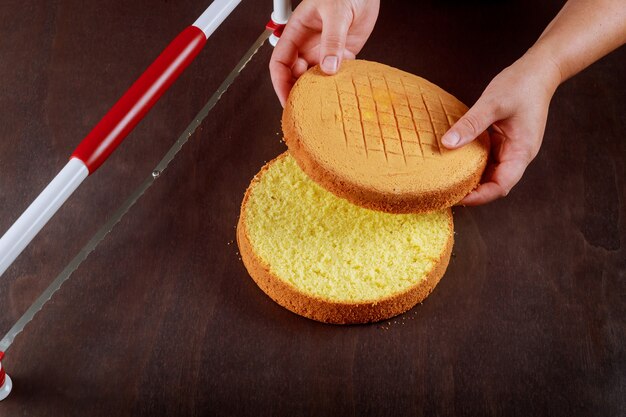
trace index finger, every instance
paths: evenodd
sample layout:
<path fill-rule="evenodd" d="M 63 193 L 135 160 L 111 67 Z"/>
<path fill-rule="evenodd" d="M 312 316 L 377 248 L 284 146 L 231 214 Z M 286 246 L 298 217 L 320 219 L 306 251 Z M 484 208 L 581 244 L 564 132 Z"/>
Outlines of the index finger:
<path fill-rule="evenodd" d="M 488 203 L 502 197 L 506 196 L 510 191 L 520 180 L 528 164 L 523 160 L 519 159 L 515 159 L 502 162 L 495 166 L 490 176 L 488 176 L 487 181 L 471 192 L 458 203 L 462 205 L 474 206 Z"/>
<path fill-rule="evenodd" d="M 290 39 L 286 37 L 282 37 L 278 42 L 272 54 L 269 66 L 272 83 L 283 108 L 290 91 L 294 83 L 292 68 L 296 61 L 298 56 L 298 49 L 296 44 Z"/>

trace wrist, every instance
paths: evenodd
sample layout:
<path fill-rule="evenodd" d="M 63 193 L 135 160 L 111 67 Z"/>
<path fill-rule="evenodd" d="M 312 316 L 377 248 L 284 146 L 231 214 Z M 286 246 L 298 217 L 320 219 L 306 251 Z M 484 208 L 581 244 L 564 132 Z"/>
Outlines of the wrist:
<path fill-rule="evenodd" d="M 520 59 L 526 61 L 532 72 L 536 75 L 547 90 L 553 93 L 556 89 L 566 78 L 562 70 L 562 67 L 557 57 L 548 49 L 538 43 L 532 46 Z"/>

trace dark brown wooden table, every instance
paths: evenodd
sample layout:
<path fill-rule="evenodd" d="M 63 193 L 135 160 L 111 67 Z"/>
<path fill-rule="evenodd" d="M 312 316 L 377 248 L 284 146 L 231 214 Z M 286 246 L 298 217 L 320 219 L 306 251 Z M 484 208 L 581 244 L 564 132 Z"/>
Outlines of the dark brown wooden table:
<path fill-rule="evenodd" d="M 267 66 L 272 47 L 265 44 L 167 170 L 71 277 L 9 349 L 4 363 L 14 380 L 14 393 L 0 404 L 0 416 L 95 416 L 298 415 L 375 416 L 385 415 L 626 416 L 626 50 L 622 48 L 563 85 L 553 99 L 542 151 L 509 197 L 485 207 L 455 209 L 456 235 L 454 257 L 443 280 L 426 302 L 388 323 L 345 327 L 321 324 L 297 316 L 276 305 L 256 287 L 238 258 L 234 229 L 243 192 L 263 163 L 286 149 L 279 140 L 281 108 L 272 91 Z M 0 1 L 0 233 L 4 232 L 63 165 L 72 149 L 167 43 L 208 5 L 200 0 L 112 0 L 93 2 L 74 0 Z M 4 334 L 148 174 L 261 31 L 268 18 L 272 2 L 246 0 L 210 40 L 201 55 L 100 171 L 87 181 L 0 280 L 0 334 Z M 384 0 L 377 27 L 361 55 L 424 76 L 471 104 L 491 78 L 527 49 L 564 2 L 560 1 L 422 1 Z"/>

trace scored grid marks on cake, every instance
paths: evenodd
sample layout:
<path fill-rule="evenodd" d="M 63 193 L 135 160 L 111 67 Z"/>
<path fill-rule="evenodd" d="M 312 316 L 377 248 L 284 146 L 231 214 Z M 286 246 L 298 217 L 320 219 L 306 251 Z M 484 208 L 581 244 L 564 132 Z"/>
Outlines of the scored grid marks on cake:
<path fill-rule="evenodd" d="M 427 105 L 426 102 L 423 92 L 421 92 L 420 96 L 422 100 L 425 110 L 426 108 L 426 113 L 428 114 L 429 120 L 431 127 L 432 131 L 435 135 L 436 136 L 435 131 L 434 120 L 433 122 L 432 116 L 430 110 Z M 436 137 L 435 141 L 437 145 L 437 150 L 440 155 L 441 153 L 441 148 L 439 144 L 439 142 Z M 441 103 L 440 99 L 439 97 L 439 102 Z M 441 104 L 441 105 L 443 109 L 443 105 Z"/>
<path fill-rule="evenodd" d="M 368 148 L 365 136 L 365 129 L 363 119 L 363 115 L 359 95 L 357 92 L 356 86 L 354 80 L 355 79 L 351 79 L 352 83 L 352 87 L 354 88 L 354 94 L 356 98 L 357 105 L 357 109 L 359 114 L 359 119 L 361 130 L 362 137 L 363 141 L 363 145 L 365 150 L 366 158 L 368 155 Z"/>
<path fill-rule="evenodd" d="M 376 102 L 376 100 L 374 100 L 374 108 L 376 116 L 379 133 L 381 138 L 384 138 L 384 136 L 382 128 L 378 114 L 379 114 L 378 106 Z M 384 140 L 381 140 L 382 145 L 385 158 L 385 159 L 388 163 L 388 156 L 386 144 Z M 370 90 L 373 98 L 373 88 L 371 80 L 369 76 L 369 74 L 367 78 Z"/>
<path fill-rule="evenodd" d="M 414 114 L 412 106 L 408 105 L 409 109 L 414 128 L 417 136 L 420 150 L 423 159 L 425 156 L 424 151 L 422 143 L 420 136 L 419 130 L 415 121 L 415 114 Z M 401 85 L 402 85 L 405 96 L 408 97 L 408 93 L 403 79 L 401 78 L 400 77 Z M 421 87 L 420 90 L 421 92 Z"/>
<path fill-rule="evenodd" d="M 384 74 L 373 74 L 353 74 L 345 84 L 340 84 L 335 80 L 335 93 L 341 116 L 339 122 L 341 123 L 346 147 L 359 149 L 365 153 L 366 158 L 375 153 L 381 153 L 388 162 L 390 156 L 401 157 L 404 164 L 430 158 L 437 158 L 445 152 L 440 143 L 441 135 L 461 116 L 447 110 L 440 95 L 434 90 L 406 82 L 402 76 L 390 77 Z"/>
<path fill-rule="evenodd" d="M 446 121 L 448 119 L 448 115 L 447 115 L 440 95 L 437 95 L 437 96 L 441 111 L 446 117 Z M 439 139 L 439 137 L 437 137 L 437 139 L 436 143 L 439 151 L 439 154 L 442 154 L 442 145 Z M 431 112 L 428 112 L 432 124 L 434 125 Z M 433 129 L 435 132 L 436 136 L 437 136 L 437 132 L 433 125 Z M 447 132 L 447 129 L 452 125 L 449 125 L 445 127 Z"/>
<path fill-rule="evenodd" d="M 405 166 L 407 161 L 403 143 L 402 135 L 400 131 L 398 120 L 398 116 L 396 113 L 396 109 L 394 103 L 394 101 L 389 88 L 389 83 L 386 76 L 383 74 L 383 79 L 385 83 L 386 88 L 390 103 L 391 103 L 392 111 L 394 118 L 396 130 L 398 134 L 399 142 L 402 155 Z M 385 142 L 385 136 L 383 136 L 383 142 Z M 369 73 L 368 78 L 369 80 Z M 371 79 L 370 82 L 371 85 Z"/>
<path fill-rule="evenodd" d="M 339 108 L 342 115 L 344 114 L 343 108 L 341 104 L 340 94 L 339 91 L 339 87 L 337 83 L 336 78 L 334 82 L 335 84 L 335 89 L 336 91 Z M 342 118 L 341 122 L 344 135 L 345 143 L 346 147 L 348 147 L 348 138 L 347 133 L 345 128 L 345 124 L 342 116 Z"/>

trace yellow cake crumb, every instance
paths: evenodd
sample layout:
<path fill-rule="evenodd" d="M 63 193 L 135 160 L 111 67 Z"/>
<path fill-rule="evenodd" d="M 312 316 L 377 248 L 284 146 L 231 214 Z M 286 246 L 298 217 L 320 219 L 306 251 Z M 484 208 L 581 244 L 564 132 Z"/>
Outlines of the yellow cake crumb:
<path fill-rule="evenodd" d="M 419 283 L 439 260 L 446 247 L 451 231 L 451 215 L 449 209 L 421 214 L 390 214 L 358 207 L 326 191 L 307 177 L 290 155 L 275 161 L 253 187 L 245 210 L 246 226 L 251 245 L 259 258 L 268 265 L 271 273 L 294 286 L 298 290 L 316 297 L 337 302 L 370 302 L 400 293 Z"/>

